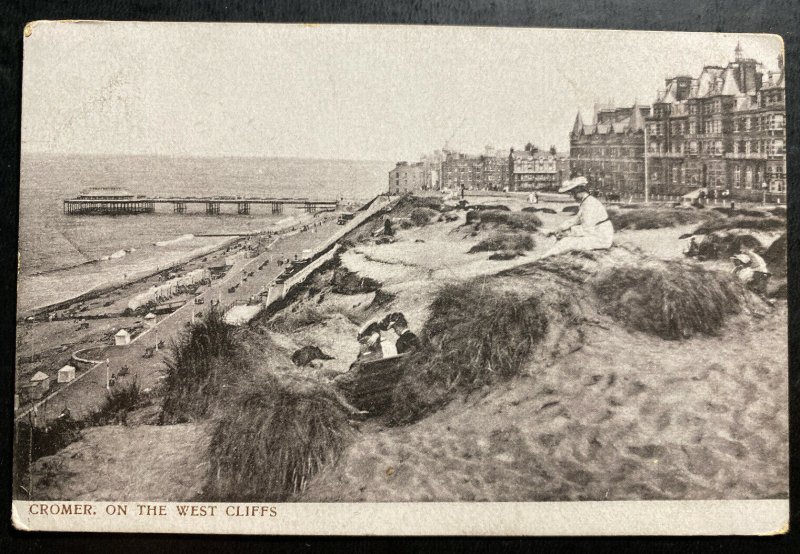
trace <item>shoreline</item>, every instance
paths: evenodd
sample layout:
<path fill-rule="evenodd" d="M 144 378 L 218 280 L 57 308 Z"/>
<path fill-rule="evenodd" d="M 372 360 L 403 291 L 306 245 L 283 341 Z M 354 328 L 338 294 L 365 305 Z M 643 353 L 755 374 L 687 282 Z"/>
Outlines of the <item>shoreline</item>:
<path fill-rule="evenodd" d="M 280 233 L 297 225 L 304 225 L 313 218 L 314 214 L 303 214 L 296 217 L 292 216 L 291 221 L 281 220 L 268 227 L 240 233 L 194 235 L 198 238 L 220 238 L 225 240 L 191 250 L 162 267 L 154 262 L 147 267 L 133 274 L 125 274 L 122 278 L 112 279 L 93 286 L 82 292 L 77 294 L 65 293 L 70 296 L 53 302 L 23 310 L 18 309 L 16 318 L 18 322 L 52 310 L 59 310 L 75 303 L 90 300 L 119 288 L 145 280 L 160 272 L 188 263 L 226 248 L 244 238 L 270 232 Z M 70 267 L 32 274 L 25 276 L 19 274 L 18 279 L 57 274 L 59 272 L 73 271 L 77 268 L 92 264 L 96 264 L 102 261 L 98 259 L 89 261 Z"/>

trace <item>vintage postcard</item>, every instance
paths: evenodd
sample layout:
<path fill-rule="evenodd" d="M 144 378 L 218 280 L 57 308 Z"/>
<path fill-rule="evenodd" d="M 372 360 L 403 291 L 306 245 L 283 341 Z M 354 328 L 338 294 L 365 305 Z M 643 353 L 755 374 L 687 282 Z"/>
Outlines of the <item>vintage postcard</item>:
<path fill-rule="evenodd" d="M 13 521 L 22 530 L 272 534 L 461 535 L 774 534 L 788 531 L 788 404 L 786 111 L 783 42 L 776 35 L 362 25 L 193 24 L 40 20 L 24 28 L 24 52 L 14 448 Z"/>

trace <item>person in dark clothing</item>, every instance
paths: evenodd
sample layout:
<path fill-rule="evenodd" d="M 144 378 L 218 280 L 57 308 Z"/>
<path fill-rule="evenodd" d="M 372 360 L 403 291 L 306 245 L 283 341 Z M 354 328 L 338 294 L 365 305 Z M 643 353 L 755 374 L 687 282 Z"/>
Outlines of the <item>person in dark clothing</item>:
<path fill-rule="evenodd" d="M 395 346 L 398 354 L 402 354 L 417 351 L 420 347 L 420 340 L 408 327 L 407 321 L 405 317 L 402 313 L 392 313 L 385 320 L 389 329 L 393 329 L 398 336 Z"/>

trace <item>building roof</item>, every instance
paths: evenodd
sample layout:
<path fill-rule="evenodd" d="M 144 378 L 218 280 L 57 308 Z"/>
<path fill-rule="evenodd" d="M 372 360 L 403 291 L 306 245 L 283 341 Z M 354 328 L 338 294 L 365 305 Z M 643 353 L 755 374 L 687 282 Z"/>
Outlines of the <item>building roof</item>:
<path fill-rule="evenodd" d="M 578 111 L 576 117 L 573 127 L 572 133 L 577 135 L 578 134 L 579 134 L 584 127 L 584 123 L 583 123 L 580 111 Z"/>
<path fill-rule="evenodd" d="M 116 336 L 129 336 L 130 334 L 129 332 L 124 329 L 120 329 L 115 335 Z"/>
<path fill-rule="evenodd" d="M 31 377 L 30 381 L 33 382 L 39 382 L 50 378 L 49 377 L 48 375 L 40 371 L 38 371 Z"/>
<path fill-rule="evenodd" d="M 62 371 L 66 370 L 68 371 L 72 370 L 75 370 L 75 367 L 70 365 L 65 365 L 58 371 Z"/>
<path fill-rule="evenodd" d="M 635 102 L 633 107 L 631 116 L 629 119 L 629 123 L 628 127 L 631 132 L 637 132 L 643 130 L 644 126 L 644 115 L 642 112 L 643 108 L 649 112 L 649 108 L 640 106 Z"/>
<path fill-rule="evenodd" d="M 737 81 L 734 74 L 733 67 L 729 65 L 726 69 L 722 76 L 723 82 L 721 89 L 720 94 L 725 95 L 737 95 L 741 94 Z"/>

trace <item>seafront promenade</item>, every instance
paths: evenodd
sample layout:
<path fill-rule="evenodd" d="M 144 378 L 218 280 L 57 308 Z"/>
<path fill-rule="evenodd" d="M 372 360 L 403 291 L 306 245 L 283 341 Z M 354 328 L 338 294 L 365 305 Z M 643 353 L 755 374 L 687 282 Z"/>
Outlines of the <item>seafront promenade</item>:
<path fill-rule="evenodd" d="M 252 258 L 242 258 L 230 267 L 223 278 L 213 282 L 198 295 L 199 305 L 188 302 L 173 312 L 157 320 L 132 339 L 129 345 L 90 349 L 85 357 L 97 361 L 79 373 L 74 381 L 60 385 L 34 404 L 22 407 L 15 415 L 16 420 L 31 419 L 37 426 L 53 420 L 66 408 L 76 420 L 84 417 L 101 404 L 105 398 L 107 374 L 116 374 L 125 366 L 128 374 L 117 383 L 123 384 L 135 379 L 142 389 L 152 388 L 158 384 L 163 372 L 165 355 L 169 355 L 168 348 L 154 349 L 161 340 L 167 345 L 178 337 L 187 324 L 200 317 L 203 309 L 214 301 L 224 308 L 243 303 L 262 292 L 281 274 L 285 266 L 277 263 L 280 259 L 290 259 L 304 250 L 319 252 L 327 250 L 338 240 L 384 204 L 380 203 L 360 213 L 346 225 L 337 225 L 335 217 L 320 221 L 314 226 L 302 226 L 296 231 L 274 236 L 262 253 Z M 81 349 L 81 344 L 74 344 L 73 352 Z M 146 358 L 149 350 L 154 354 Z M 234 284 L 235 290 L 230 292 Z"/>

